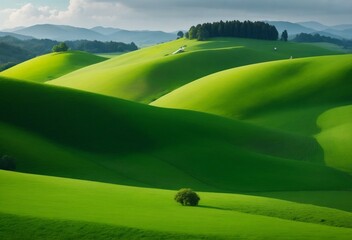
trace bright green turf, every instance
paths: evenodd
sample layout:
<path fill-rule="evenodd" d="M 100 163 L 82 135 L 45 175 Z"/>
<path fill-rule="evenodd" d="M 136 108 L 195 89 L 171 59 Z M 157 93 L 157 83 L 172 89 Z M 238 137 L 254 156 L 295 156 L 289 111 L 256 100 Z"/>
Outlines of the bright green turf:
<path fill-rule="evenodd" d="M 52 53 L 34 58 L 23 63 L 17 65 L 7 70 L 0 73 L 1 76 L 9 77 L 14 78 L 38 82 L 43 82 L 54 79 L 76 70 L 106 60 L 106 58 L 98 56 L 84 52 L 76 51 L 71 51 L 67 52 L 57 53 Z"/>
<path fill-rule="evenodd" d="M 320 47 L 303 44 L 281 42 L 277 41 L 264 41 L 245 39 L 237 39 L 225 38 L 201 42 L 182 39 L 135 51 L 93 66 L 79 70 L 55 80 L 48 82 L 55 85 L 66 86 L 74 88 L 117 97 L 141 102 L 148 103 L 173 90 L 187 83 L 216 72 L 235 67 L 256 63 L 282 59 L 287 59 L 291 56 L 298 57 L 338 54 L 339 52 L 325 49 Z M 187 45 L 186 52 L 175 55 L 171 54 L 183 45 Z M 277 52 L 273 49 L 277 47 Z"/>
<path fill-rule="evenodd" d="M 318 126 L 322 128 L 322 132 L 317 135 L 317 139 L 323 148 L 327 165 L 341 169 L 352 173 L 352 145 L 351 147 L 352 139 L 352 105 L 350 105 L 332 109 L 320 115 L 317 121 Z"/>
<path fill-rule="evenodd" d="M 6 237 L 6 240 L 18 240 L 29 239 L 42 240 L 59 240 L 66 239 L 95 240 L 99 239 L 104 240 L 110 239 L 127 240 L 209 240 L 223 240 L 228 238 L 224 238 L 211 235 L 202 235 L 186 234 L 166 232 L 145 230 L 118 226 L 106 224 L 101 224 L 82 221 L 63 220 L 59 220 L 43 218 L 27 217 L 0 213 L 0 236 Z"/>
<path fill-rule="evenodd" d="M 280 129 L 308 134 L 318 133 L 319 130 L 316 125 L 316 120 L 319 115 L 331 107 L 343 105 L 347 102 L 352 102 L 352 61 L 352 55 L 305 58 L 272 62 L 252 65 L 220 72 L 200 79 L 178 89 L 152 103 L 152 105 L 166 107 L 195 110 L 253 122 L 257 124 Z"/>
<path fill-rule="evenodd" d="M 127 187 L 123 186 L 41 176 L 0 171 L 0 183 L 1 191 L 5 194 L 0 195 L 0 209 L 2 221 L 11 214 L 21 217 L 18 223 L 12 220 L 14 226 L 0 226 L 0 234 L 5 227 L 5 234 L 11 235 L 18 230 L 23 221 L 29 221 L 27 217 L 35 217 L 30 224 L 38 227 L 28 231 L 36 235 L 46 234 L 49 239 L 51 235 L 58 236 L 67 234 L 66 230 L 57 227 L 68 222 L 66 221 L 74 221 L 69 229 L 81 224 L 82 231 L 93 230 L 98 231 L 105 227 L 99 224 L 107 224 L 115 227 L 138 229 L 133 231 L 124 230 L 133 237 L 141 231 L 146 231 L 146 236 L 155 233 L 157 238 L 162 234 L 169 233 L 173 236 L 189 234 L 221 237 L 227 239 L 239 238 L 254 239 L 349 239 L 352 233 L 352 229 L 348 228 L 352 226 L 352 213 L 331 209 L 266 198 L 232 194 L 200 193 L 202 203 L 200 207 L 183 207 L 172 200 L 175 192 L 155 189 Z M 107 230 L 105 225 L 106 239 L 115 233 L 113 229 Z M 84 226 L 84 222 L 90 222 L 88 229 Z M 51 219 L 55 220 L 60 225 L 53 224 Z M 47 218 L 48 227 L 43 226 Z M 346 227 L 333 227 L 329 225 L 342 226 Z"/>
<path fill-rule="evenodd" d="M 324 166 L 322 150 L 314 138 L 279 132 L 228 119 L 201 113 L 157 108 L 104 96 L 41 84 L 5 79 L 0 79 L 0 105 L 1 139 L 0 152 L 15 156 L 18 160 L 18 170 L 26 172 L 133 185 L 175 189 L 186 185 L 206 191 L 250 191 L 301 190 L 335 190 L 350 189 L 352 185 L 351 176 Z"/>

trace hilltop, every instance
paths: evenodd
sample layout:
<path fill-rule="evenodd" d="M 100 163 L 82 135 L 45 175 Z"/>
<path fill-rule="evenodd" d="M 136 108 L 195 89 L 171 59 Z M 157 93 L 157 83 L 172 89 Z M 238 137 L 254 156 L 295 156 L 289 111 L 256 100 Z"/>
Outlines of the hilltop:
<path fill-rule="evenodd" d="M 31 81 L 41 82 L 45 82 L 49 80 L 54 79 L 71 72 L 84 67 L 104 61 L 106 58 L 84 52 L 78 51 L 67 51 L 69 52 L 52 53 L 40 56 L 29 60 L 13 67 L 0 73 L 0 76 L 8 77 Z"/>

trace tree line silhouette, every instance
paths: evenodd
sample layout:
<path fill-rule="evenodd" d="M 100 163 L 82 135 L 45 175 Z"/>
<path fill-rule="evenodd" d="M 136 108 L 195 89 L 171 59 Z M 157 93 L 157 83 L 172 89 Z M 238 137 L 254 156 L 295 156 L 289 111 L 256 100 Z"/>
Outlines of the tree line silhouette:
<path fill-rule="evenodd" d="M 279 34 L 275 26 L 273 26 L 267 23 L 258 21 L 254 22 L 248 21 L 241 22 L 241 21 L 236 20 L 234 21 L 224 21 L 209 23 L 205 23 L 192 26 L 189 30 L 185 35 L 186 38 L 192 39 L 196 39 L 200 41 L 206 40 L 207 38 L 220 37 L 228 37 L 249 38 L 267 40 L 278 40 Z"/>

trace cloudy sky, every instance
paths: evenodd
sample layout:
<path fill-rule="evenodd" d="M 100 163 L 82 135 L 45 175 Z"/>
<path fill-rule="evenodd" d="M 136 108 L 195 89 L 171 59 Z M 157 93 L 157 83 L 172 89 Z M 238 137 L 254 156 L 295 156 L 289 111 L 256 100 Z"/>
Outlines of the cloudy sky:
<path fill-rule="evenodd" d="M 283 0 L 31 0 L 27 1 L 21 0 L 0 0 L 0 29 L 12 28 L 19 26 L 26 26 L 43 23 L 64 24 L 83 27 L 92 27 L 100 25 L 130 29 L 143 29 L 173 31 L 181 29 L 188 29 L 191 25 L 208 21 L 227 20 L 281 20 L 297 22 L 302 21 L 317 21 L 329 25 L 352 23 L 352 0 L 293 0 L 289 1 Z"/>

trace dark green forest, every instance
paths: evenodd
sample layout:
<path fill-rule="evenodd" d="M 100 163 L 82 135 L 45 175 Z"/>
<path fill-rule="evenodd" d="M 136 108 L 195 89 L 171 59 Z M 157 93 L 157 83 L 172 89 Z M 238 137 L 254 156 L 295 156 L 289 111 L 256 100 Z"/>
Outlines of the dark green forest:
<path fill-rule="evenodd" d="M 20 40 L 14 37 L 8 36 L 0 37 L 0 71 L 4 70 L 17 64 L 37 56 L 52 52 L 52 47 L 59 44 L 58 41 L 46 39 L 40 39 Z M 84 51 L 92 53 L 102 53 L 123 52 L 127 52 L 137 50 L 138 48 L 134 42 L 129 44 L 118 42 L 104 42 L 98 41 L 78 40 L 76 41 L 66 41 L 67 46 L 72 50 L 77 50 Z"/>
<path fill-rule="evenodd" d="M 267 40 L 278 40 L 279 34 L 276 27 L 264 22 L 260 22 L 258 21 L 254 22 L 248 21 L 241 22 L 241 21 L 236 20 L 234 21 L 224 21 L 209 23 L 205 23 L 192 26 L 186 34 L 186 38 L 192 39 L 196 39 L 200 41 L 215 37 L 228 37 L 249 38 Z"/>

